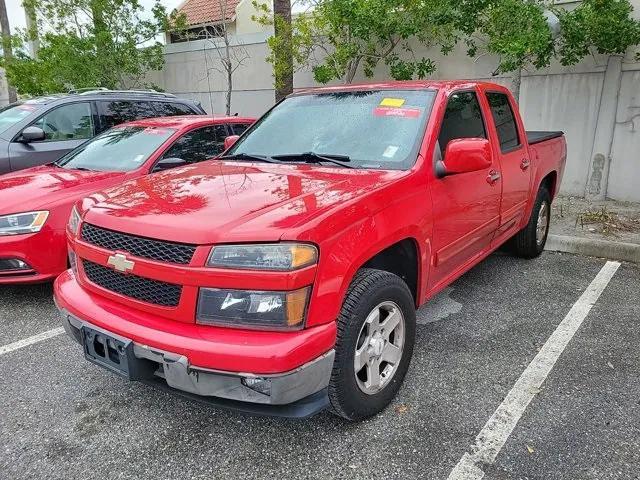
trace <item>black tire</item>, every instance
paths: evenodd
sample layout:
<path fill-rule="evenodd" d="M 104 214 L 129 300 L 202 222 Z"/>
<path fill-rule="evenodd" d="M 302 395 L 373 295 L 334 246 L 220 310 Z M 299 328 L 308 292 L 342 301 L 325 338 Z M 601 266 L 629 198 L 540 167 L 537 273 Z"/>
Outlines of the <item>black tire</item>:
<path fill-rule="evenodd" d="M 551 211 L 551 198 L 546 186 L 541 186 L 539 190 L 527 225 L 510 240 L 510 245 L 512 253 L 517 256 L 530 259 L 539 256 L 544 249 L 549 231 Z M 537 235 L 537 230 L 539 214 L 542 208 L 546 208 L 548 219 L 542 240 L 538 242 Z"/>
<path fill-rule="evenodd" d="M 406 283 L 399 277 L 389 272 L 373 269 L 361 269 L 356 275 L 349 288 L 337 322 L 338 329 L 335 360 L 328 390 L 332 413 L 351 421 L 357 421 L 374 415 L 386 408 L 398 392 L 408 368 L 412 356 L 415 339 L 415 307 L 413 298 Z M 393 374 L 378 393 L 364 393 L 357 382 L 354 361 L 357 346 L 367 317 L 375 308 L 385 302 L 391 302 L 398 307 L 404 318 L 402 354 Z"/>

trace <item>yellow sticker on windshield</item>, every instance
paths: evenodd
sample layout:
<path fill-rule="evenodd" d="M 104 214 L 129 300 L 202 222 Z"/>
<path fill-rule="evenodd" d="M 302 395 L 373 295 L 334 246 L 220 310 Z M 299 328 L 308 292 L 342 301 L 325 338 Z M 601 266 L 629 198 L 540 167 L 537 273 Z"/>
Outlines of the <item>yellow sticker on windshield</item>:
<path fill-rule="evenodd" d="M 392 98 L 383 98 L 380 104 L 380 106 L 394 107 L 400 107 L 404 105 L 405 101 L 405 99 Z"/>

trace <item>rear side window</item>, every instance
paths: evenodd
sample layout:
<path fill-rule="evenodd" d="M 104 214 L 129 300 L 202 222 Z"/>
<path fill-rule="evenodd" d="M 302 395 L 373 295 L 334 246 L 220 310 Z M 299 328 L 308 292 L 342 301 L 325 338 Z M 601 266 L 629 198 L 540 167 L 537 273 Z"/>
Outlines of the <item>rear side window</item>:
<path fill-rule="evenodd" d="M 440 150 L 444 153 L 448 144 L 452 140 L 462 138 L 486 138 L 486 132 L 478 99 L 475 92 L 458 92 L 451 95 L 448 101 L 439 137 Z"/>
<path fill-rule="evenodd" d="M 233 132 L 234 135 L 240 135 L 251 125 L 249 124 L 237 123 L 231 125 Z"/>
<path fill-rule="evenodd" d="M 193 130 L 187 133 L 179 139 L 163 154 L 163 158 L 180 158 L 184 160 L 188 163 L 194 163 L 210 159 L 222 152 L 225 138 L 227 133 L 224 125 L 214 125 Z"/>
<path fill-rule="evenodd" d="M 520 145 L 520 142 L 517 127 L 512 109 L 507 95 L 500 93 L 494 93 L 488 92 L 487 97 L 496 128 L 502 152 L 515 148 Z"/>
<path fill-rule="evenodd" d="M 154 107 L 157 111 L 159 116 L 169 116 L 192 115 L 196 113 L 187 105 L 175 102 L 154 102 Z"/>
<path fill-rule="evenodd" d="M 36 121 L 33 125 L 42 129 L 45 133 L 45 141 L 61 141 L 68 140 L 87 139 L 93 137 L 93 119 L 90 102 L 83 102 L 64 105 L 53 109 L 45 114 Z"/>
<path fill-rule="evenodd" d="M 154 117 L 158 115 L 149 102 L 125 100 L 120 100 L 116 101 L 102 101 L 98 102 L 100 115 L 102 120 L 102 131 L 112 127 L 127 122 L 147 118 Z"/>

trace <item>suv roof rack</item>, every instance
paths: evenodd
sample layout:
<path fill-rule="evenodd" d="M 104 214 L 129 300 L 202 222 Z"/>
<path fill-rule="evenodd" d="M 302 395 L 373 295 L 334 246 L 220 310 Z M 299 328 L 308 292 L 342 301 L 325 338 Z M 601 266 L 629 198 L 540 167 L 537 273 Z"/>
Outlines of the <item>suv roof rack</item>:
<path fill-rule="evenodd" d="M 105 87 L 86 87 L 82 88 L 78 88 L 74 89 L 68 91 L 68 94 L 79 94 L 87 92 L 103 91 L 107 91 L 109 90 Z"/>
<path fill-rule="evenodd" d="M 97 89 L 93 89 L 85 90 L 77 92 L 78 95 L 116 95 L 120 94 L 135 95 L 140 95 L 155 96 L 167 98 L 177 98 L 174 94 L 164 92 L 160 92 L 155 90 L 149 89 L 148 90 L 142 89 L 118 90 L 112 90 L 101 88 Z"/>

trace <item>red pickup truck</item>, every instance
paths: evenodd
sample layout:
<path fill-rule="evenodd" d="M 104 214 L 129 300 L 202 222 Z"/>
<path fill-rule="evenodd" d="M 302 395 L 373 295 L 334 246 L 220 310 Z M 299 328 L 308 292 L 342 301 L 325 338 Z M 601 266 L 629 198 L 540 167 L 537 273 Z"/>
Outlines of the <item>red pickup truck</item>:
<path fill-rule="evenodd" d="M 503 244 L 518 256 L 533 258 L 542 252 L 549 227 L 550 205 L 559 188 L 567 155 L 563 132 L 526 132 L 511 94 L 504 87 L 488 83 L 423 81 L 330 87 L 296 93 L 275 106 L 239 138 L 227 138 L 227 149 L 218 159 L 147 176 L 84 199 L 73 210 L 67 231 L 72 268 L 55 281 L 55 298 L 67 332 L 83 346 L 86 359 L 130 379 L 148 382 L 188 396 L 230 408 L 277 415 L 305 417 L 326 408 L 347 419 L 357 420 L 376 414 L 389 404 L 403 381 L 415 346 L 415 309 Z"/>

